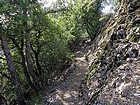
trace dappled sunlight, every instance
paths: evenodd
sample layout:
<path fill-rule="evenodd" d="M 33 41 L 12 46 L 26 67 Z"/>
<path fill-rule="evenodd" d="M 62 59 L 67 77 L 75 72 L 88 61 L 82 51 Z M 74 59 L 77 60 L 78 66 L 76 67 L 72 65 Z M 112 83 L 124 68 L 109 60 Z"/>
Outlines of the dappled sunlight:
<path fill-rule="evenodd" d="M 85 104 L 85 100 L 84 102 L 83 97 L 80 96 L 81 92 L 80 93 L 81 89 L 80 90 L 81 86 L 81 83 L 84 78 L 86 71 L 87 73 L 87 69 L 88 65 L 87 67 L 88 62 L 86 61 L 84 55 L 88 52 L 83 50 L 89 50 L 89 47 L 86 46 L 81 48 L 77 51 L 79 53 L 77 54 L 76 52 L 76 57 L 73 63 L 71 68 L 70 66 L 70 70 L 74 71 L 73 72 L 69 72 L 67 73 L 65 78 L 64 80 L 60 80 L 60 82 L 58 82 L 55 86 L 55 91 L 51 93 L 49 93 L 48 97 L 51 97 L 46 99 L 46 104 L 47 102 L 51 105 L 55 105 L 55 103 L 57 103 L 56 105 L 60 104 L 65 105 L 83 105 Z"/>

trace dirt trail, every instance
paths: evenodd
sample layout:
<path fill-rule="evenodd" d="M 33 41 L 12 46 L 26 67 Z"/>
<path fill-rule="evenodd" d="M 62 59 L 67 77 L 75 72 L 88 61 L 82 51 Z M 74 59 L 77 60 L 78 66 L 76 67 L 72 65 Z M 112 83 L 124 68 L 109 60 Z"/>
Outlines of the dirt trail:
<path fill-rule="evenodd" d="M 82 80 L 84 80 L 85 75 L 88 71 L 88 62 L 85 58 L 85 56 L 89 50 L 90 49 L 88 45 L 83 45 L 85 46 L 77 46 L 79 47 L 77 51 L 75 53 L 76 56 L 73 62 L 70 67 L 67 71 L 68 71 L 60 81 L 51 87 L 50 86 L 51 91 L 46 94 L 43 98 L 44 102 L 43 101 L 43 105 L 85 105 L 85 99 L 86 101 L 85 93 L 83 97 L 82 98 L 83 93 L 80 93 L 80 87 Z"/>

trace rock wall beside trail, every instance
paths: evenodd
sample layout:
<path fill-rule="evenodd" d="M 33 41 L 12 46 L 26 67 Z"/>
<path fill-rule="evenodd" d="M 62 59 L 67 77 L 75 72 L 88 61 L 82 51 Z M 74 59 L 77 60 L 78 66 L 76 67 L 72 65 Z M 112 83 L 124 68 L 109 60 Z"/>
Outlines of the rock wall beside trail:
<path fill-rule="evenodd" d="M 89 73 L 87 77 L 87 85 L 89 92 L 88 94 L 89 98 L 87 102 L 87 105 L 139 105 L 140 103 L 140 0 L 122 0 L 122 2 L 120 8 L 112 20 L 109 21 L 109 22 L 104 29 L 103 29 L 101 34 L 95 40 L 93 47 L 93 52 L 92 54 L 88 56 L 91 61 L 89 65 L 90 65 L 90 69 Z"/>

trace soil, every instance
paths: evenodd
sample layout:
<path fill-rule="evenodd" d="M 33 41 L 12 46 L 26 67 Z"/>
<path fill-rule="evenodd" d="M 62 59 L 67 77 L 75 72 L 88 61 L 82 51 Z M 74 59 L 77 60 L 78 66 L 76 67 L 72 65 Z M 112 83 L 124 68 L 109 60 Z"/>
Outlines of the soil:
<path fill-rule="evenodd" d="M 81 88 L 81 84 L 84 79 L 85 75 L 88 71 L 88 64 L 89 62 L 87 61 L 85 56 L 86 56 L 90 49 L 88 44 L 83 44 L 85 45 L 80 45 L 76 47 L 75 56 L 76 56 L 71 65 L 68 69 L 63 72 L 62 76 L 58 82 L 51 86 L 50 85 L 48 90 L 47 88 L 45 94 L 43 97 L 43 105 L 85 105 L 85 100 L 87 100 L 85 96 L 85 94 L 83 98 L 83 93 L 80 92 Z"/>

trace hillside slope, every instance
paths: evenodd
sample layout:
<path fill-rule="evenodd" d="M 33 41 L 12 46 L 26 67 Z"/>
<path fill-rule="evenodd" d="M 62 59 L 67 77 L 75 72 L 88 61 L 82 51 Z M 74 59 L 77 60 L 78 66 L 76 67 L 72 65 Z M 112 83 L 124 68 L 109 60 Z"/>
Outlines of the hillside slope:
<path fill-rule="evenodd" d="M 93 48 L 94 48 L 92 53 L 88 56 L 91 61 L 90 64 L 90 69 L 89 74 L 86 79 L 87 82 L 86 85 L 89 91 L 89 98 L 86 105 L 139 105 L 140 103 L 140 54 L 139 56 L 140 50 L 140 42 L 139 44 L 140 38 L 140 1 L 138 0 L 122 0 L 122 2 L 121 6 L 119 10 L 112 20 L 110 22 L 106 28 L 102 31 L 101 36 L 98 40 L 98 42 L 96 39 L 96 44 L 94 42 Z M 94 46 L 96 45 L 96 49 Z"/>

